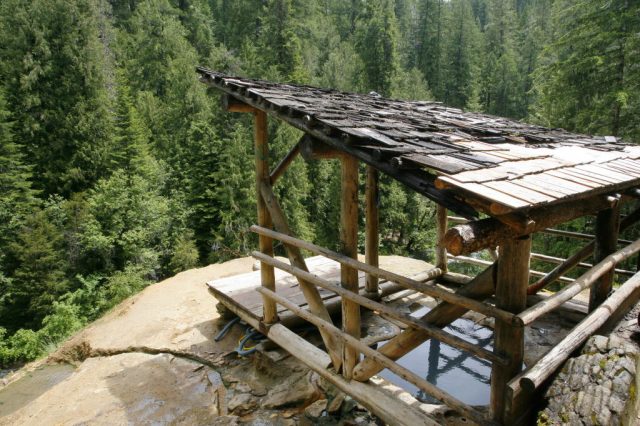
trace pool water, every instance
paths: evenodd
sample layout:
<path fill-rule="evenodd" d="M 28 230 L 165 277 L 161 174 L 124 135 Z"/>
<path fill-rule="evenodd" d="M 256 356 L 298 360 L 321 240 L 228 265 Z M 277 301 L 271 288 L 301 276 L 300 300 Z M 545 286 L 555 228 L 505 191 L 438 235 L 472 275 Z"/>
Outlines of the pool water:
<path fill-rule="evenodd" d="M 465 403 L 472 405 L 489 405 L 491 363 L 445 344 L 438 341 L 430 339 L 397 361 L 400 364 Z M 489 350 L 493 350 L 493 330 L 479 325 L 468 319 L 460 318 L 443 329 L 456 336 Z M 418 389 L 417 387 L 387 370 L 383 370 L 379 375 L 389 381 L 401 387 L 409 392 L 419 400 L 426 403 L 441 403 Z M 430 308 L 424 307 L 412 313 L 413 317 L 420 317 L 428 312 Z M 382 346 L 385 342 L 379 342 L 378 347 Z"/>

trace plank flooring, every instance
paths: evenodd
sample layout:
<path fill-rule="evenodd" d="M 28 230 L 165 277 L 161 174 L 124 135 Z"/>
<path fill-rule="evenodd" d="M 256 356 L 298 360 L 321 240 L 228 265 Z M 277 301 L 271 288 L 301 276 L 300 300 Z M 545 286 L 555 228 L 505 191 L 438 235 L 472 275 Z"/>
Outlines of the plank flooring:
<path fill-rule="evenodd" d="M 258 321 L 262 316 L 262 296 L 254 290 L 261 285 L 260 278 L 260 271 L 247 273 L 211 281 L 207 283 L 210 290 L 218 300 L 224 304 L 230 304 L 245 312 Z M 275 269 L 276 287 L 276 292 L 301 307 L 307 306 L 303 295 L 296 278 L 287 272 Z M 338 283 L 340 279 L 340 264 L 322 256 L 316 256 L 305 259 L 310 272 L 333 283 Z M 340 299 L 338 295 L 318 287 L 321 296 L 325 304 Z M 359 271 L 359 289 L 365 289 L 365 274 Z M 278 315 L 287 316 L 286 309 L 278 305 Z"/>

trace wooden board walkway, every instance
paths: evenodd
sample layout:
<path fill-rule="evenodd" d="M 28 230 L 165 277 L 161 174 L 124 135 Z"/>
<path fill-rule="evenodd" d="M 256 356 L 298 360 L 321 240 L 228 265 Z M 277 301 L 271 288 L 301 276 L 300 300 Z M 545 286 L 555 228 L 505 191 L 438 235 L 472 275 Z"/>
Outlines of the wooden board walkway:
<path fill-rule="evenodd" d="M 263 302 L 262 297 L 255 289 L 261 286 L 260 275 L 260 270 L 252 272 L 228 277 L 207 282 L 209 289 L 218 300 L 234 312 L 241 310 L 256 320 L 260 321 L 263 311 Z M 276 292 L 301 307 L 308 307 L 296 278 L 287 272 L 275 269 Z M 340 264 L 322 256 L 316 256 L 305 259 L 311 273 L 331 282 L 340 282 Z M 320 295 L 326 305 L 339 301 L 340 297 L 329 291 L 319 288 Z M 283 322 L 294 318 L 291 313 L 279 305 L 278 314 Z M 359 289 L 363 290 L 365 286 L 365 273 L 359 272 Z"/>

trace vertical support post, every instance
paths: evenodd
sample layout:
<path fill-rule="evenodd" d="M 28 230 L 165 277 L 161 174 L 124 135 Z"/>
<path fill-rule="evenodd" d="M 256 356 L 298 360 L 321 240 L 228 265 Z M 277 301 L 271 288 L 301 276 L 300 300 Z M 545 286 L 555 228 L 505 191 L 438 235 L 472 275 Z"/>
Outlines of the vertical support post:
<path fill-rule="evenodd" d="M 367 264 L 377 267 L 379 266 L 379 216 L 378 212 L 379 200 L 379 175 L 378 170 L 368 164 L 366 168 L 367 173 L 366 177 L 365 198 L 366 205 L 365 211 L 366 217 L 365 228 L 365 260 Z M 370 295 L 378 295 L 378 277 L 368 274 L 366 276 L 366 292 Z"/>
<path fill-rule="evenodd" d="M 526 296 L 528 284 L 531 247 L 531 236 L 521 237 L 522 238 L 508 240 L 500 246 L 497 274 L 496 291 L 496 306 L 515 314 L 519 313 L 526 308 Z M 491 386 L 490 407 L 493 420 L 502 424 L 509 424 L 514 413 L 507 412 L 508 402 L 508 390 L 507 383 L 521 371 L 524 352 L 524 328 L 505 323 L 496 319 L 494 334 L 494 351 L 509 358 L 509 366 L 498 366 L 494 364 L 491 375 Z"/>
<path fill-rule="evenodd" d="M 268 144 L 267 121 L 267 114 L 257 109 L 254 113 L 254 130 L 256 177 L 257 208 L 258 224 L 263 227 L 272 228 L 272 220 L 260 190 L 261 182 L 270 186 L 270 176 L 268 160 L 269 156 Z M 261 262 L 261 282 L 262 286 L 272 291 L 275 291 L 275 280 L 274 269 L 271 265 Z M 268 324 L 278 321 L 276 304 L 273 300 L 263 296 L 263 321 Z M 273 256 L 273 239 L 260 235 L 259 238 L 259 250 L 266 255 Z"/>
<path fill-rule="evenodd" d="M 446 249 L 443 243 L 445 234 L 446 234 L 448 224 L 447 213 L 447 209 L 441 205 L 437 203 L 436 212 L 436 229 L 437 233 L 436 252 L 436 267 L 440 268 L 445 274 L 447 271 L 447 254 Z"/>
<path fill-rule="evenodd" d="M 616 252 L 619 229 L 619 219 L 620 207 L 618 206 L 612 208 L 603 210 L 597 213 L 595 228 L 595 241 L 594 264 L 596 264 L 612 253 Z M 614 267 L 594 283 L 590 290 L 589 312 L 591 312 L 599 306 L 608 296 L 612 289 L 614 277 Z"/>
<path fill-rule="evenodd" d="M 342 254 L 357 259 L 358 228 L 358 161 L 354 156 L 346 155 L 341 158 L 341 222 L 340 233 Z M 360 338 L 360 306 L 356 303 L 342 298 L 342 321 L 343 331 L 356 338 Z M 343 374 L 346 379 L 351 379 L 353 370 L 359 359 L 358 351 L 344 344 L 343 355 Z M 341 264 L 341 282 L 343 287 L 358 294 L 358 271 L 343 264 Z"/>

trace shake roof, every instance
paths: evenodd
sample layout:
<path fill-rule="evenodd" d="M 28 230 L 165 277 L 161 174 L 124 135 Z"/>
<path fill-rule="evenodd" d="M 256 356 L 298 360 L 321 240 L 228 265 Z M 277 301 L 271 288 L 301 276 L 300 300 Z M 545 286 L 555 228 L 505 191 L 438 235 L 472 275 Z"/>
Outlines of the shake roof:
<path fill-rule="evenodd" d="M 434 102 L 392 100 L 375 95 L 353 94 L 301 85 L 283 84 L 229 76 L 203 68 L 198 68 L 202 81 L 242 102 L 272 114 L 335 148 L 351 154 L 459 214 L 471 217 L 478 210 L 494 215 L 531 209 L 629 189 L 640 183 L 640 146 L 624 143 L 614 137 L 587 136 L 478 113 L 466 112 Z"/>

